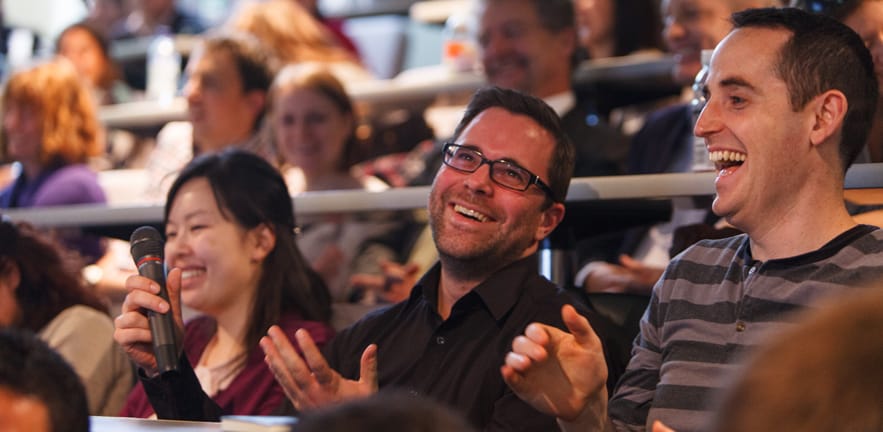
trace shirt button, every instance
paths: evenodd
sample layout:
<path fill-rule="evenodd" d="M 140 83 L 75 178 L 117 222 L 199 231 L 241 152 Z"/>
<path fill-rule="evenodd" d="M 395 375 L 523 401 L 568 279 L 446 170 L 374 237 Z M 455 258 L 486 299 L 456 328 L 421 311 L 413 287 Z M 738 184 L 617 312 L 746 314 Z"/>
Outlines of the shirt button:
<path fill-rule="evenodd" d="M 746 324 L 742 321 L 738 321 L 736 324 L 736 331 L 739 332 L 743 332 L 746 328 Z"/>
<path fill-rule="evenodd" d="M 436 339 L 436 341 L 438 345 L 442 345 L 445 344 L 446 341 L 444 337 L 438 336 Z"/>

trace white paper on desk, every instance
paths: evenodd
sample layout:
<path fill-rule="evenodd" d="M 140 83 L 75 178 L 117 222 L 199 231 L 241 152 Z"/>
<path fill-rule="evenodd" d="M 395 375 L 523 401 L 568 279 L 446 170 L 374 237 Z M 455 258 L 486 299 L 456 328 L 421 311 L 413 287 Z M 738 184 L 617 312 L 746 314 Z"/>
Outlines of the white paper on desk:
<path fill-rule="evenodd" d="M 221 430 L 227 432 L 289 432 L 291 427 L 298 421 L 296 417 L 288 416 L 258 416 L 236 415 L 221 416 Z"/>

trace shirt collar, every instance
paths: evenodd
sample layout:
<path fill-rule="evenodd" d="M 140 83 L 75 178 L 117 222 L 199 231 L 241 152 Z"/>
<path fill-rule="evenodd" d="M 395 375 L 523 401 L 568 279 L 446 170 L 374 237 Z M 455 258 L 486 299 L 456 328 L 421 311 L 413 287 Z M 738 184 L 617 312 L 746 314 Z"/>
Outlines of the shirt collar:
<path fill-rule="evenodd" d="M 501 269 L 486 280 L 474 288 L 467 295 L 477 295 L 484 304 L 495 320 L 501 321 L 518 301 L 522 294 L 524 281 L 537 274 L 538 270 L 538 259 L 536 253 L 516 261 Z M 437 310 L 439 281 L 441 268 L 440 263 L 436 263 L 418 282 L 411 296 L 422 296 L 424 301 Z"/>

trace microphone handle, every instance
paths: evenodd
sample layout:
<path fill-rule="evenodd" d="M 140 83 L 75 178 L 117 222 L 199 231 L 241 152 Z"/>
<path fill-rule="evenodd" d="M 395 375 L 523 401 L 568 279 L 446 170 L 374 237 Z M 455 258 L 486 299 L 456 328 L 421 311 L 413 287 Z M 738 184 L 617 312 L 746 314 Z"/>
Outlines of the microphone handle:
<path fill-rule="evenodd" d="M 177 348 L 175 332 L 175 325 L 172 310 L 165 313 L 160 313 L 153 311 L 148 311 L 149 326 L 152 334 L 153 348 L 160 374 L 171 371 L 177 371 L 179 353 Z M 139 266 L 139 274 L 154 280 L 160 287 L 159 296 L 171 305 L 165 282 L 165 276 L 162 268 L 162 264 L 156 261 L 148 261 Z"/>

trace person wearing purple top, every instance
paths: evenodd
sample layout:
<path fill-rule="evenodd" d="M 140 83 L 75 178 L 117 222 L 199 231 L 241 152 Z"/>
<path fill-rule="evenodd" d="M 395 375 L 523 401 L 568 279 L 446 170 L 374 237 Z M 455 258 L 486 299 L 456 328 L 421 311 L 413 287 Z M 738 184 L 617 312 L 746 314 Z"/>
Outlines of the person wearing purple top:
<path fill-rule="evenodd" d="M 0 193 L 0 208 L 17 208 L 83 204 L 106 203 L 105 195 L 97 180 L 97 176 L 86 164 L 89 158 L 101 152 L 101 134 L 95 106 L 91 94 L 81 81 L 72 65 L 63 60 L 55 60 L 13 74 L 7 84 L 3 97 L 2 134 L 4 140 L 3 159 L 16 161 L 20 167 L 18 175 L 9 186 Z M 87 263 L 92 263 L 103 255 L 104 249 L 100 238 L 76 232 L 60 232 L 62 240 L 67 247 L 79 252 Z"/>

